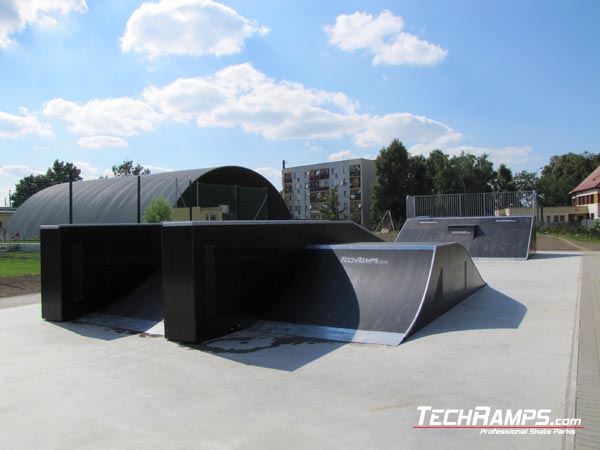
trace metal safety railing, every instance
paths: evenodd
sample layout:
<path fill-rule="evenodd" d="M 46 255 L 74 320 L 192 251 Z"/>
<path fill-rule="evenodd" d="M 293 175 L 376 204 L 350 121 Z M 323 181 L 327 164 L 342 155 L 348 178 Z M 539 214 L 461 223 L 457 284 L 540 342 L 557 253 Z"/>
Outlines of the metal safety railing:
<path fill-rule="evenodd" d="M 406 196 L 406 206 L 407 218 L 424 217 L 475 217 L 517 215 L 522 216 L 536 216 L 537 204 L 537 192 L 533 191 L 503 192 L 475 193 L 449 194 L 434 195 Z"/>

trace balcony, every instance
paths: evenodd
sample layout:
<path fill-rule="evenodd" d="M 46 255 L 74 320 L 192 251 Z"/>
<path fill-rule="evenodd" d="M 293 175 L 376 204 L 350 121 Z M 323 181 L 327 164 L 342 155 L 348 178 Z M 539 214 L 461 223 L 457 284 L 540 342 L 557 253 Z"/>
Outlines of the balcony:
<path fill-rule="evenodd" d="M 358 178 L 361 174 L 361 166 L 359 165 L 353 165 L 349 167 L 349 171 L 350 177 L 354 177 L 358 176 Z"/>
<path fill-rule="evenodd" d="M 313 170 L 309 171 L 309 178 L 311 181 L 329 179 L 329 169 L 319 169 L 317 170 Z"/>

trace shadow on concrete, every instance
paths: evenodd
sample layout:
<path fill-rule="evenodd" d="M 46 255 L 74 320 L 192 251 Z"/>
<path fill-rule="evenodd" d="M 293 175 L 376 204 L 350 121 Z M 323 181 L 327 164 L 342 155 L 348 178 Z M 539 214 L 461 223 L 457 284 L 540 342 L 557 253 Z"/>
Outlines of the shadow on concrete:
<path fill-rule="evenodd" d="M 417 339 L 431 335 L 455 331 L 491 329 L 518 329 L 528 309 L 523 304 L 488 286 L 484 286 L 467 299 L 408 338 L 407 341 Z"/>
<path fill-rule="evenodd" d="M 97 325 L 74 321 L 72 322 L 61 322 L 47 321 L 51 324 L 64 329 L 70 332 L 75 333 L 81 336 L 97 339 L 108 341 L 114 340 L 133 335 L 139 334 L 141 333 L 137 332 L 109 327 L 105 326 Z"/>
<path fill-rule="evenodd" d="M 547 259 L 564 258 L 577 257 L 581 256 L 582 253 L 563 252 L 565 253 L 537 253 L 531 256 L 530 255 L 530 259 Z"/>
<path fill-rule="evenodd" d="M 243 364 L 248 365 L 292 372 L 347 344 L 348 343 L 310 338 L 287 336 L 248 330 L 244 330 L 223 337 L 214 339 L 197 344 L 190 344 L 180 343 L 179 345 L 184 348 L 200 351 Z"/>

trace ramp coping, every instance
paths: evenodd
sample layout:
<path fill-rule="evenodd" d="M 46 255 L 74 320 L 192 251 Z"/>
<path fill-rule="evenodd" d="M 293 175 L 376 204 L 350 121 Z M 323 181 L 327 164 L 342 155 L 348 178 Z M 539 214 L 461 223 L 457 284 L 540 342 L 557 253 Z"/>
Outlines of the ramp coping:
<path fill-rule="evenodd" d="M 345 244 L 317 244 L 307 245 L 305 249 L 328 250 L 334 250 L 338 249 L 343 250 L 433 250 L 437 247 L 452 244 L 454 242 L 441 242 L 439 243 L 400 243 L 402 244 L 394 243 L 363 243 Z"/>
<path fill-rule="evenodd" d="M 426 285 L 420 302 L 419 307 L 411 323 L 407 329 L 405 333 L 409 336 L 417 320 L 420 315 L 422 309 L 425 302 L 425 300 L 431 281 L 435 261 L 436 259 L 437 247 L 438 246 L 434 247 L 430 265 L 429 272 Z"/>

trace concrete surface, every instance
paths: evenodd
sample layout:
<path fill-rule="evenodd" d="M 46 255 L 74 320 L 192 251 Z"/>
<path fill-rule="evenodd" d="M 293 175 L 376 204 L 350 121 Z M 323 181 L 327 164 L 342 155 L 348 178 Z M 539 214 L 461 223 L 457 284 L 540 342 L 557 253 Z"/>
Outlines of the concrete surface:
<path fill-rule="evenodd" d="M 10 449 L 335 449 L 485 449 L 557 449 L 572 446 L 572 440 L 557 436 L 485 436 L 475 429 L 418 429 L 418 405 L 459 409 L 489 406 L 493 409 L 552 409 L 551 419 L 565 417 L 575 400 L 569 387 L 573 377 L 572 351 L 579 287 L 581 257 L 573 254 L 541 254 L 527 261 L 475 260 L 479 270 L 489 285 L 397 347 L 326 342 L 244 331 L 197 346 L 185 346 L 156 337 L 125 333 L 86 324 L 58 324 L 41 321 L 39 304 L 0 309 L 0 447 Z"/>
<path fill-rule="evenodd" d="M 575 416 L 585 417 L 585 428 L 577 432 L 575 443 L 575 450 L 600 449 L 600 311 L 600 279 L 598 275 L 600 271 L 600 254 L 585 254 L 583 262 L 582 277 L 584 281 L 581 292 L 580 305 L 580 327 L 577 364 L 578 368 L 577 373 L 576 403 Z"/>

